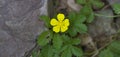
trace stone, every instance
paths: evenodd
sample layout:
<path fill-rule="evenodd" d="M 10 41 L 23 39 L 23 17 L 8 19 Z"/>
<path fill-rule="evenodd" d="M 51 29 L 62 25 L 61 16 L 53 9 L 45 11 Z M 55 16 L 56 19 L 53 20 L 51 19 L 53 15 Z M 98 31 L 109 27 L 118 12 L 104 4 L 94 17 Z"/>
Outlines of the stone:
<path fill-rule="evenodd" d="M 93 38 L 94 37 L 99 36 L 103 34 L 103 35 L 107 35 L 108 36 L 113 34 L 116 33 L 116 29 L 111 25 L 115 22 L 113 22 L 113 18 L 109 17 L 103 17 L 106 16 L 113 16 L 113 13 L 111 9 L 107 9 L 100 11 L 96 12 L 96 13 L 104 16 L 96 16 L 94 21 L 90 24 L 88 26 L 89 32 Z"/>
<path fill-rule="evenodd" d="M 109 4 L 113 5 L 112 4 L 120 3 L 120 0 L 106 0 L 110 3 Z M 117 17 L 116 20 L 117 28 L 119 31 L 120 27 L 120 17 Z"/>
<path fill-rule="evenodd" d="M 108 1 L 109 4 L 111 5 L 115 3 L 120 3 L 120 0 L 105 0 Z"/>
<path fill-rule="evenodd" d="M 39 16 L 42 15 L 47 15 L 47 0 L 0 0 L 0 57 L 24 57 L 25 53 L 30 51 L 31 49 L 35 47 L 36 42 L 35 41 L 37 37 L 41 32 L 45 30 L 45 28 L 44 24 L 40 19 L 39 21 Z"/>

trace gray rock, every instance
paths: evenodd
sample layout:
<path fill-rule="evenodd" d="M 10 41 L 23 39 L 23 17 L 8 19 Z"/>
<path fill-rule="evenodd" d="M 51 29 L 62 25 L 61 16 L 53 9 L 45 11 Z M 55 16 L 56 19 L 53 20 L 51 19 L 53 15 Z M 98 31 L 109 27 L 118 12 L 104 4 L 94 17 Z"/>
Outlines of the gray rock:
<path fill-rule="evenodd" d="M 39 21 L 39 16 L 45 14 L 47 14 L 47 0 L 0 0 L 0 57 L 24 57 L 25 53 L 30 51 L 35 45 L 35 39 L 36 39 L 38 34 L 39 34 L 45 29 L 44 24 L 42 21 Z"/>
<path fill-rule="evenodd" d="M 109 4 L 113 5 L 112 4 L 120 3 L 120 0 L 106 0 L 110 3 Z M 119 30 L 120 28 L 120 17 L 117 17 L 116 20 L 117 29 Z"/>
<path fill-rule="evenodd" d="M 111 5 L 115 3 L 120 3 L 120 0 L 107 0 L 109 3 Z"/>
<path fill-rule="evenodd" d="M 99 14 L 104 15 L 105 16 L 98 16 L 96 16 L 94 21 L 92 21 L 94 22 L 89 25 L 89 33 L 92 34 L 90 35 L 94 37 L 102 35 L 102 34 L 109 35 L 116 33 L 116 31 L 114 27 L 113 26 L 112 28 L 113 18 L 105 17 L 103 17 L 106 16 L 113 16 L 113 14 L 112 10 L 108 9 L 106 9 L 104 10 L 96 12 Z"/>

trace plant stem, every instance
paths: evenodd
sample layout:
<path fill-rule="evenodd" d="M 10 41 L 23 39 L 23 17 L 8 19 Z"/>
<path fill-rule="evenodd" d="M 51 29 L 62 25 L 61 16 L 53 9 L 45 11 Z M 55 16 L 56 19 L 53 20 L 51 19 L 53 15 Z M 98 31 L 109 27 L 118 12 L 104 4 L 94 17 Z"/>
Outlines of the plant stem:
<path fill-rule="evenodd" d="M 120 17 L 120 15 L 108 16 L 101 14 L 94 13 L 95 16 L 107 17 L 113 18 L 116 17 Z"/>

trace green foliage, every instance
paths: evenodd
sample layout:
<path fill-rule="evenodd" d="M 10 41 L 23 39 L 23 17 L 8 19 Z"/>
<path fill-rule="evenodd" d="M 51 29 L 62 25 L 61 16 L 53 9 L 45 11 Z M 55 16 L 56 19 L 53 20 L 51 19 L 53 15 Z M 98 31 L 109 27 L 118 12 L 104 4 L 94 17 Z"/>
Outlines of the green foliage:
<path fill-rule="evenodd" d="M 104 5 L 104 3 L 99 0 L 91 0 L 92 5 L 98 8 L 102 8 Z"/>
<path fill-rule="evenodd" d="M 68 32 L 62 33 L 55 33 L 52 31 L 51 31 L 52 29 L 50 23 L 50 18 L 47 16 L 41 16 L 40 19 L 44 21 L 45 24 L 48 29 L 48 31 L 44 31 L 38 36 L 37 40 L 37 44 L 41 47 L 40 51 L 32 53 L 32 57 L 74 57 L 72 56 L 77 57 L 83 57 L 84 54 L 82 50 L 80 45 L 81 41 L 81 38 L 80 40 L 79 35 L 86 33 L 87 33 L 88 29 L 87 25 L 85 24 L 88 24 L 92 22 L 95 18 L 94 19 L 95 15 L 94 17 L 95 14 L 93 10 L 94 7 L 98 9 L 102 8 L 104 5 L 104 3 L 99 0 L 76 0 L 77 3 L 82 5 L 82 7 L 80 11 L 78 12 L 69 12 L 67 18 L 68 16 L 69 22 L 70 20 L 70 25 L 67 31 Z M 98 56 L 101 57 L 120 57 L 120 41 L 115 41 L 113 42 L 105 49 L 101 51 L 100 52 Z M 116 14 L 120 14 L 120 4 L 113 4 L 112 7 Z"/>
<path fill-rule="evenodd" d="M 83 6 L 84 7 L 80 10 L 80 14 L 83 15 L 88 16 L 91 12 L 92 14 L 92 8 L 90 4 L 85 4 L 87 5 Z"/>
<path fill-rule="evenodd" d="M 74 27 L 74 23 L 77 23 L 75 21 L 76 17 L 76 13 L 74 12 L 70 12 L 68 15 L 69 20 L 70 18 L 70 25 L 71 23 L 70 27 L 72 27 L 68 29 L 68 33 L 72 36 L 74 36 L 78 33 L 77 32 L 74 28 L 77 28 L 75 27 Z"/>
<path fill-rule="evenodd" d="M 88 18 L 86 22 L 89 23 L 91 23 L 94 19 L 94 13 L 92 12 L 89 16 L 88 14 Z"/>
<path fill-rule="evenodd" d="M 54 48 L 58 50 L 62 47 L 63 41 L 59 34 L 55 34 L 53 38 L 53 44 Z"/>
<path fill-rule="evenodd" d="M 116 3 L 112 5 L 112 7 L 114 11 L 116 14 L 120 14 L 120 3 Z"/>
<path fill-rule="evenodd" d="M 87 27 L 84 23 L 84 22 L 89 23 L 91 23 L 94 19 L 94 13 L 92 7 L 92 6 L 96 6 L 98 8 L 102 8 L 104 5 L 104 3 L 99 0 L 77 0 L 75 1 L 79 4 L 84 4 L 79 13 L 74 13 L 76 12 L 72 13 L 74 12 L 70 13 L 69 13 L 68 17 L 70 18 L 68 19 L 72 19 L 71 22 L 72 23 L 71 27 L 68 32 L 71 36 L 75 36 L 78 32 L 81 33 L 86 33 L 87 31 Z M 74 29 L 75 28 L 77 29 Z"/>
<path fill-rule="evenodd" d="M 79 4 L 85 4 L 86 2 L 86 0 L 77 0 L 75 1 Z"/>
<path fill-rule="evenodd" d="M 110 50 L 106 49 L 102 51 L 101 50 L 99 57 L 113 57 L 113 54 Z"/>
<path fill-rule="evenodd" d="M 78 14 L 76 17 L 75 22 L 78 23 L 84 23 L 86 20 L 87 19 L 86 16 Z"/>
<path fill-rule="evenodd" d="M 81 41 L 79 37 L 75 38 L 72 38 L 66 35 L 61 35 L 61 36 L 63 40 L 63 44 L 66 45 L 79 45 Z"/>
<path fill-rule="evenodd" d="M 82 56 L 82 54 L 83 54 L 81 49 L 76 46 L 73 45 L 79 45 L 80 44 L 80 40 L 77 36 L 77 38 L 72 38 L 69 36 L 65 34 L 57 34 L 50 31 L 45 31 L 41 33 L 41 36 L 40 34 L 37 40 L 38 45 L 42 46 L 41 47 L 41 50 L 39 54 L 40 57 L 72 57 L 73 55 L 76 56 Z M 33 56 L 34 56 L 37 54 L 35 53 Z"/>
<path fill-rule="evenodd" d="M 83 15 L 79 15 L 79 14 L 74 12 L 70 12 L 68 16 L 69 19 L 71 19 L 70 24 L 71 22 L 70 29 L 69 27 L 68 33 L 72 36 L 73 36 L 77 35 L 78 31 L 80 33 L 86 33 L 87 31 L 87 26 L 83 23 L 86 21 L 86 17 Z"/>
<path fill-rule="evenodd" d="M 71 23 L 69 30 L 68 31 L 69 35 L 73 37 L 77 35 L 79 33 L 83 34 L 81 33 L 87 33 L 87 27 L 85 23 L 91 23 L 94 19 L 95 16 L 93 15 L 95 15 L 93 11 L 92 7 L 95 6 L 98 8 L 102 8 L 104 5 L 103 1 L 102 3 L 101 0 L 77 0 L 75 1 L 79 4 L 82 4 L 83 6 L 81 9 L 78 13 L 74 12 L 70 12 L 68 15 L 68 17 L 70 20 L 70 25 Z"/>
<path fill-rule="evenodd" d="M 72 57 L 72 55 L 70 47 L 66 48 L 68 49 L 65 49 L 61 55 L 61 57 Z"/>
<path fill-rule="evenodd" d="M 39 50 L 33 50 L 30 57 L 43 57 L 40 52 Z M 36 53 L 36 51 L 37 51 L 37 52 Z M 28 57 L 28 56 L 27 55 L 27 57 Z"/>
<path fill-rule="evenodd" d="M 70 35 L 70 36 L 74 37 L 73 36 L 77 35 L 77 31 L 72 27 L 68 30 L 68 32 Z"/>
<path fill-rule="evenodd" d="M 50 26 L 49 22 L 50 24 L 50 18 L 48 16 L 44 15 L 39 17 L 41 18 L 40 19 L 44 21 L 45 25 L 45 26 L 49 28 Z"/>
<path fill-rule="evenodd" d="M 63 33 L 55 33 L 52 31 L 51 31 L 52 29 L 50 23 L 50 18 L 47 16 L 41 16 L 40 19 L 44 21 L 45 24 L 48 29 L 48 31 L 45 31 L 41 33 L 42 34 L 38 36 L 37 43 L 41 48 L 39 53 L 39 57 L 70 57 L 74 56 L 79 57 L 83 57 L 83 52 L 80 46 L 79 46 L 81 42 L 81 41 L 78 35 L 82 34 L 87 33 L 88 29 L 87 25 L 85 24 L 90 23 L 94 20 L 94 13 L 92 7 L 95 6 L 99 8 L 103 7 L 104 4 L 99 0 L 77 0 L 76 1 L 78 4 L 82 4 L 83 6 L 79 12 L 69 12 L 67 18 L 68 16 L 68 18 L 70 22 L 70 26 L 68 28 L 67 32 Z"/>
<path fill-rule="evenodd" d="M 31 55 L 33 57 L 37 57 L 37 52 L 33 51 Z"/>
<path fill-rule="evenodd" d="M 83 5 L 88 4 L 94 6 L 98 8 L 102 8 L 104 5 L 103 1 L 102 3 L 101 0 L 77 0 L 75 1 L 79 4 L 85 4 Z"/>
<path fill-rule="evenodd" d="M 80 13 L 79 16 L 81 16 L 82 14 L 82 17 L 78 17 L 76 18 L 82 18 L 80 21 L 83 22 L 81 21 L 86 21 L 87 23 L 91 23 L 94 19 L 94 13 L 92 7 L 95 6 L 97 8 L 102 8 L 104 5 L 104 3 L 99 0 L 77 0 L 75 1 L 79 4 L 84 4 L 84 5 L 81 9 L 79 13 Z M 83 16 L 85 17 L 83 18 Z"/>
<path fill-rule="evenodd" d="M 117 41 L 112 42 L 108 47 L 100 52 L 99 57 L 120 57 L 120 41 L 119 41 L 115 40 Z"/>
<path fill-rule="evenodd" d="M 61 57 L 57 54 L 55 54 L 54 57 Z"/>
<path fill-rule="evenodd" d="M 73 38 L 75 39 L 71 39 L 70 41 L 72 45 L 79 45 L 81 41 L 79 38 Z"/>
<path fill-rule="evenodd" d="M 71 48 L 73 54 L 77 57 L 80 56 L 78 57 L 82 57 L 83 54 L 82 49 L 81 49 L 77 47 L 73 46 Z"/>
<path fill-rule="evenodd" d="M 79 24 L 79 27 L 78 24 L 76 24 L 76 25 L 78 29 L 75 29 L 80 33 L 86 33 L 87 31 L 87 26 L 84 24 Z"/>
<path fill-rule="evenodd" d="M 60 50 L 63 51 L 61 55 L 61 57 L 71 57 L 72 55 L 76 56 L 80 56 L 81 57 L 83 55 L 82 50 L 82 49 L 75 46 L 73 45 L 79 45 L 80 43 L 80 39 L 78 38 L 71 38 L 67 36 L 63 35 L 64 43 L 63 48 Z M 65 39 L 66 37 L 67 39 Z M 68 38 L 69 38 L 70 39 L 68 39 Z"/>
<path fill-rule="evenodd" d="M 120 41 L 114 41 L 108 48 L 114 53 L 119 54 L 120 54 Z"/>
<path fill-rule="evenodd" d="M 63 54 L 62 52 L 61 57 L 72 57 L 72 55 L 76 56 L 77 57 L 82 57 L 83 55 L 82 49 L 74 46 L 72 45 L 68 45 L 67 45 L 65 50 L 64 48 Z"/>
<path fill-rule="evenodd" d="M 38 45 L 43 46 L 47 45 L 48 41 L 49 43 L 49 39 L 47 39 L 47 38 L 49 34 L 49 31 L 45 31 L 41 33 L 42 34 L 38 36 L 37 43 Z"/>
<path fill-rule="evenodd" d="M 92 8 L 90 4 L 86 4 L 80 11 L 80 15 L 84 15 L 85 18 L 86 16 L 86 21 L 87 23 L 91 23 L 94 19 L 94 14 Z"/>
<path fill-rule="evenodd" d="M 41 57 L 43 56 L 44 57 L 53 57 L 53 55 L 54 55 L 52 46 L 48 45 L 47 45 L 43 47 L 41 51 Z"/>

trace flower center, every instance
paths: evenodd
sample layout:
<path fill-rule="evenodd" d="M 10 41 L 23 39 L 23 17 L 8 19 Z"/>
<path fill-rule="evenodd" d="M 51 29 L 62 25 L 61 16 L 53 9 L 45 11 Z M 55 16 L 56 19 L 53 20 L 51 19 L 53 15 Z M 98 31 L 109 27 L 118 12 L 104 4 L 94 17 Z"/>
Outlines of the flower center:
<path fill-rule="evenodd" d="M 62 25 L 63 27 L 63 22 L 62 21 L 57 24 L 61 27 Z"/>

